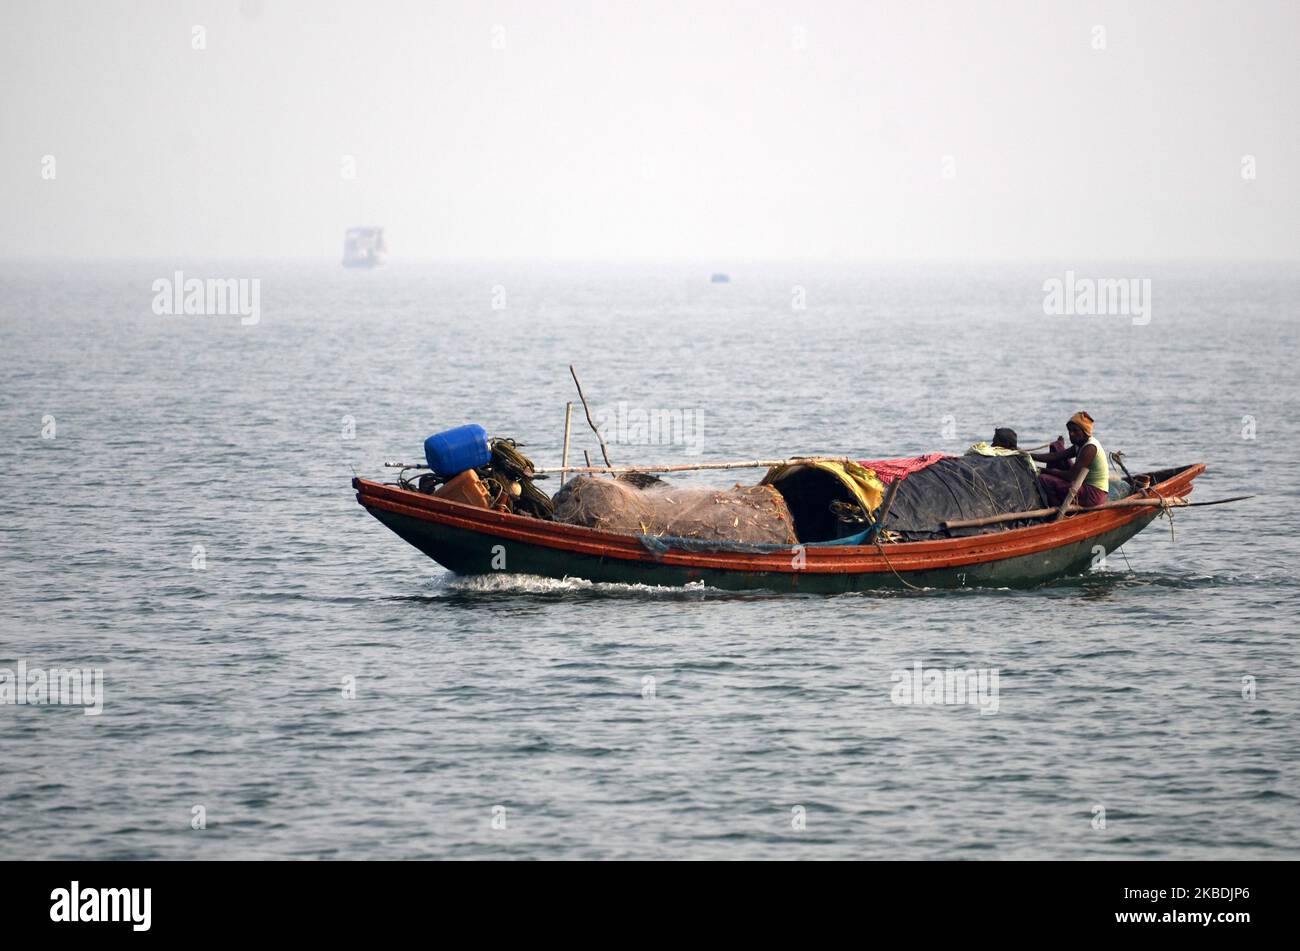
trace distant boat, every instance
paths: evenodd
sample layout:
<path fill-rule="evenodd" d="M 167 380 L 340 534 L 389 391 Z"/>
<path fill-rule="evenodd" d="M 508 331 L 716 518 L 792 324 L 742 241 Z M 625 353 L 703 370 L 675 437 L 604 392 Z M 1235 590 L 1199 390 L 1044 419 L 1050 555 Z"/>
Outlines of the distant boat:
<path fill-rule="evenodd" d="M 346 232 L 342 264 L 346 267 L 376 267 L 386 263 L 387 250 L 382 227 L 365 226 L 351 228 Z"/>
<path fill-rule="evenodd" d="M 726 273 L 716 272 L 711 275 L 711 283 L 730 283 L 730 278 Z"/>

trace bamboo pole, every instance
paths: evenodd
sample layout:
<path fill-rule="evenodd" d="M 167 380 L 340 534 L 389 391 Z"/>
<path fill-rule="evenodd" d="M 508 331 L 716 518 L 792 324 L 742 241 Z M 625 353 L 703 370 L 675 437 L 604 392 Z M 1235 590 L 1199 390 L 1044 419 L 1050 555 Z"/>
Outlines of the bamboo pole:
<path fill-rule="evenodd" d="M 572 408 L 572 403 L 570 400 L 566 405 L 565 419 L 563 436 L 562 459 L 562 469 L 567 471 L 569 454 Z M 563 487 L 566 476 L 566 472 L 561 472 L 560 486 Z"/>
<path fill-rule="evenodd" d="M 585 411 L 587 420 L 600 445 L 603 457 L 607 468 L 611 466 L 605 442 L 593 420 L 579 380 L 574 368 L 571 364 L 569 368 L 578 391 L 579 396 Z"/>
<path fill-rule="evenodd" d="M 882 504 L 876 513 L 868 534 L 868 539 L 879 544 L 879 533 L 884 530 L 884 522 L 888 514 L 903 478 L 895 478 L 891 483 L 884 497 Z"/>
<path fill-rule="evenodd" d="M 855 461 L 844 457 L 831 457 L 817 456 L 770 460 L 755 460 L 731 462 L 657 465 L 651 465 L 616 467 L 591 467 L 589 455 L 587 467 L 566 467 L 537 469 L 535 474 L 554 474 L 562 471 L 617 474 L 635 473 L 675 472 L 761 468 L 822 462 L 845 463 Z"/>

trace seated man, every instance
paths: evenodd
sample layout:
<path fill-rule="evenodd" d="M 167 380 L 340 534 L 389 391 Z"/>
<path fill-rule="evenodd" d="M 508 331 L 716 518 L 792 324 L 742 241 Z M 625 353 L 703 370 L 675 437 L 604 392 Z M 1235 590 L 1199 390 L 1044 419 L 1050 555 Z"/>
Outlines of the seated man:
<path fill-rule="evenodd" d="M 1050 506 L 1058 506 L 1064 501 L 1075 478 L 1079 472 L 1086 470 L 1087 476 L 1076 497 L 1076 502 L 1083 507 L 1093 507 L 1108 501 L 1109 479 L 1107 455 L 1098 440 L 1092 435 L 1094 420 L 1086 411 L 1080 411 L 1072 416 L 1067 424 L 1070 446 L 1057 450 L 1030 455 L 1035 461 L 1047 463 L 1049 469 L 1073 457 L 1074 463 L 1065 474 L 1059 475 L 1049 472 L 1040 473 L 1039 481 Z"/>
<path fill-rule="evenodd" d="M 995 430 L 992 445 L 995 448 L 1014 450 L 1018 448 L 1017 444 L 1018 438 L 1016 432 L 1010 428 L 1000 427 Z"/>

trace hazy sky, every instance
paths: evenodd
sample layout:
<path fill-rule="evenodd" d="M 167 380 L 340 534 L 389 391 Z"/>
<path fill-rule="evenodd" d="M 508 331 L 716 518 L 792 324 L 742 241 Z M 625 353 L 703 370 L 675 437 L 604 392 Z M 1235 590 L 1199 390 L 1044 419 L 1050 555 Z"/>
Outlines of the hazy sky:
<path fill-rule="evenodd" d="M 1144 2 L 652 2 L 322 2 L 315 0 L 4 1 L 0 13 L 0 255 L 137 256 L 338 256 L 347 225 L 383 224 L 394 255 L 466 258 L 686 258 L 719 261 L 772 258 L 1300 257 L 1300 3 L 1251 0 Z M 193 49 L 195 26 L 205 29 L 206 49 Z M 54 179 L 42 178 L 44 156 L 54 156 Z M 1254 156 L 1254 179 L 1243 178 L 1243 156 Z M 345 177 L 345 156 L 354 156 L 355 178 Z"/>

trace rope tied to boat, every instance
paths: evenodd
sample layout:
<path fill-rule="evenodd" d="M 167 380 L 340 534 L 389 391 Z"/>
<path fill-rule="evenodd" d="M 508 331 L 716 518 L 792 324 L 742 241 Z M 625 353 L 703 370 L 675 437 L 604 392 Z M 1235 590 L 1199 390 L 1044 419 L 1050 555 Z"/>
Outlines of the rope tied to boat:
<path fill-rule="evenodd" d="M 909 589 L 917 591 L 923 590 L 923 588 L 912 584 L 905 579 L 895 570 L 886 553 L 880 536 L 883 532 L 875 532 L 874 542 L 881 555 L 883 560 L 894 576 L 898 580 Z"/>
<path fill-rule="evenodd" d="M 862 507 L 853 503 L 842 501 L 832 501 L 829 507 L 831 512 L 841 523 L 865 523 L 872 527 L 868 537 L 876 547 L 886 565 L 897 580 L 909 589 L 918 591 L 923 589 L 910 583 L 895 570 L 884 549 L 884 542 L 893 543 L 901 537 L 899 533 L 886 530 Z"/>
<path fill-rule="evenodd" d="M 1165 497 L 1155 493 L 1160 501 L 1157 512 L 1157 518 L 1164 517 L 1169 520 L 1171 535 L 1171 543 L 1176 541 L 1174 526 L 1173 508 L 1182 507 L 1190 504 L 1185 497 Z"/>

